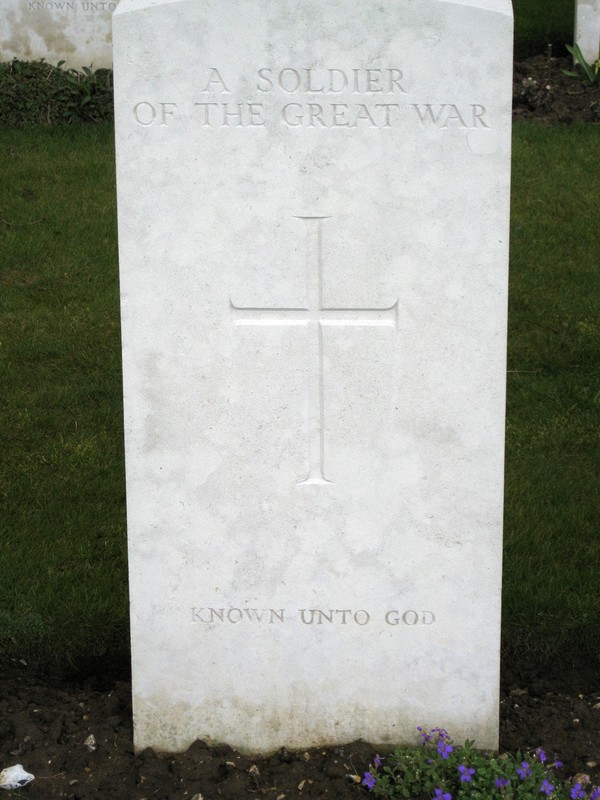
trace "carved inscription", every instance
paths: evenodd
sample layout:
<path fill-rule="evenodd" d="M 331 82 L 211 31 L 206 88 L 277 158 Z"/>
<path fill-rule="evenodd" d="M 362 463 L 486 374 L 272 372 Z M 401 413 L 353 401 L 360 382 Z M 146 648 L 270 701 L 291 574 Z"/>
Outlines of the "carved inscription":
<path fill-rule="evenodd" d="M 258 69 L 257 91 L 268 93 L 278 86 L 283 92 L 290 94 L 301 92 L 308 94 L 336 94 L 349 90 L 354 94 L 380 94 L 407 93 L 402 85 L 403 75 L 400 69 L 353 69 L 346 71 L 339 69 L 320 69 L 312 68 L 298 69 L 287 67 L 278 72 L 267 68 Z"/>
<path fill-rule="evenodd" d="M 486 111 L 483 105 L 475 104 L 468 106 L 458 106 L 454 104 L 444 104 L 435 106 L 431 104 L 413 104 L 422 125 L 430 124 L 438 128 L 447 128 L 453 124 L 458 124 L 462 128 L 490 128 L 484 118 Z"/>
<path fill-rule="evenodd" d="M 280 124 L 291 129 L 305 128 L 320 129 L 354 129 L 358 128 L 387 129 L 409 124 L 446 130 L 455 129 L 471 130 L 491 128 L 491 122 L 485 105 L 476 102 L 457 104 L 447 97 L 441 102 L 429 102 L 419 99 L 399 67 L 342 69 L 334 67 L 286 67 L 279 69 L 260 67 L 250 81 L 253 97 L 240 102 L 231 87 L 236 85 L 236 76 L 229 76 L 217 67 L 206 67 L 198 87 L 198 97 L 185 103 L 145 98 L 134 104 L 132 111 L 134 120 L 141 127 L 172 125 L 189 118 L 205 129 L 242 128 L 258 129 Z"/>
<path fill-rule="evenodd" d="M 117 3 L 104 0 L 98 0 L 95 2 L 88 0 L 80 2 L 75 2 L 75 0 L 28 0 L 28 10 L 33 11 L 45 10 L 50 11 L 74 11 L 81 8 L 84 11 L 103 12 L 108 11 L 112 12 L 116 9 Z"/>
<path fill-rule="evenodd" d="M 191 622 L 207 625 L 224 624 L 256 624 L 260 625 L 299 624 L 306 626 L 332 626 L 339 625 L 363 627 L 372 624 L 381 624 L 392 627 L 405 627 L 426 626 L 434 624 L 436 620 L 435 614 L 429 610 L 405 609 L 393 609 L 378 613 L 361 609 L 338 609 L 304 608 L 294 609 L 276 608 L 216 607 L 191 607 Z"/>
<path fill-rule="evenodd" d="M 192 607 L 192 621 L 210 624 L 215 622 L 237 624 L 244 622 L 267 623 L 265 624 L 284 623 L 285 609 L 274 609 L 239 608 L 235 607 L 225 608 L 199 607 L 201 608 Z"/>
<path fill-rule="evenodd" d="M 312 351 L 312 367 L 307 374 L 308 414 L 308 475 L 296 485 L 318 484 L 322 485 L 334 483 L 325 477 L 324 398 L 323 326 L 347 327 L 351 326 L 390 327 L 398 329 L 398 299 L 387 308 L 334 308 L 324 307 L 322 293 L 322 248 L 323 222 L 331 218 L 323 216 L 304 216 L 295 218 L 303 221 L 305 225 L 308 299 L 305 308 L 280 308 L 244 307 L 236 305 L 230 300 L 230 307 L 234 325 L 251 326 L 299 326 L 305 328 L 310 336 L 308 344 Z"/>

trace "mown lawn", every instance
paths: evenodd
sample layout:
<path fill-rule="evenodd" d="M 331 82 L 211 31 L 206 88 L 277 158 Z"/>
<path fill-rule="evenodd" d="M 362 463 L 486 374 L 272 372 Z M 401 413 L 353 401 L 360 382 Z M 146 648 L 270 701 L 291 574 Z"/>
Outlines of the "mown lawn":
<path fill-rule="evenodd" d="M 545 52 L 548 44 L 552 45 L 554 55 L 565 55 L 564 44 L 573 44 L 574 30 L 574 0 L 512 0 L 515 20 L 515 37 L 516 51 L 518 55 L 532 55 Z"/>

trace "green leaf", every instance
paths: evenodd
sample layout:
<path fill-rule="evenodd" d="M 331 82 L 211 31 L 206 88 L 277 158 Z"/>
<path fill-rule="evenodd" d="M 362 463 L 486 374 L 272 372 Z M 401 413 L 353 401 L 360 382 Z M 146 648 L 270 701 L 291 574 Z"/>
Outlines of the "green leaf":
<path fill-rule="evenodd" d="M 593 67 L 586 60 L 578 44 L 571 46 L 566 44 L 566 47 L 569 52 L 577 61 L 584 71 L 589 83 L 593 85 L 596 81 L 596 76 Z"/>

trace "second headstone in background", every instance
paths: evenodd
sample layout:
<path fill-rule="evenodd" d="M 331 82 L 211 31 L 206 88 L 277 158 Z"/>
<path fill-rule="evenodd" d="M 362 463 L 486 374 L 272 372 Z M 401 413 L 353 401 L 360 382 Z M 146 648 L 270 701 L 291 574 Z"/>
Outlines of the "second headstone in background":
<path fill-rule="evenodd" d="M 588 63 L 593 63 L 600 58 L 600 0 L 576 0 L 575 23 L 575 43 L 578 44 L 584 57 Z"/>
<path fill-rule="evenodd" d="M 111 19 L 119 0 L 0 0 L 0 61 L 8 61 L 14 59 L 25 61 L 43 60 L 54 65 L 64 60 L 66 68 L 90 67 L 95 68 L 112 68 L 112 42 Z"/>

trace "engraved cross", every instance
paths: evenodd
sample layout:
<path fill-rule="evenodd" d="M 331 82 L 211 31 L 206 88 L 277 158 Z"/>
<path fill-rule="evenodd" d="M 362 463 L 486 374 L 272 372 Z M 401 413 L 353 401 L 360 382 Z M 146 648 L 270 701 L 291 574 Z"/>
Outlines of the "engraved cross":
<path fill-rule="evenodd" d="M 324 379 L 323 356 L 323 326 L 366 326 L 379 327 L 384 326 L 398 328 L 398 300 L 388 308 L 324 308 L 322 298 L 322 245 L 323 223 L 329 216 L 298 216 L 294 218 L 304 220 L 306 236 L 306 262 L 308 298 L 307 308 L 273 308 L 236 306 L 230 299 L 230 306 L 234 326 L 301 326 L 309 329 L 309 344 L 313 351 L 313 362 L 316 368 L 308 370 L 308 476 L 296 485 L 335 483 L 324 476 Z"/>

